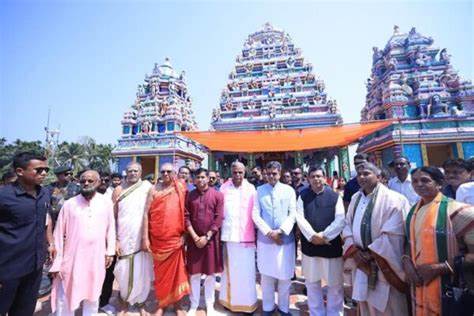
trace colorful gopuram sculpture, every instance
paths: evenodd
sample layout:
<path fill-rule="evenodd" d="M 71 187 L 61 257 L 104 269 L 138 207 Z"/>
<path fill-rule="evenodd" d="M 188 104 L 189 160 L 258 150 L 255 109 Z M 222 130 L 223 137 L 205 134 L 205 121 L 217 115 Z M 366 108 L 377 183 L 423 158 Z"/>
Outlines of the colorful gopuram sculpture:
<path fill-rule="evenodd" d="M 325 91 L 325 82 L 313 74 L 313 65 L 305 61 L 301 49 L 297 48 L 288 34 L 267 23 L 260 30 L 248 36 L 243 48 L 236 58 L 235 65 L 222 92 L 218 108 L 213 109 L 211 126 L 215 131 L 236 131 L 288 129 L 296 129 L 336 125 L 342 123 L 336 100 L 330 98 Z M 247 160 L 250 166 L 257 164 L 261 166 L 270 159 L 279 160 L 287 167 L 300 165 L 304 162 L 330 160 L 338 153 L 339 149 L 322 152 L 294 152 L 267 154 L 259 153 L 245 157 L 236 153 L 214 153 L 214 157 L 222 164 L 229 164 L 230 160 L 238 158 Z"/>
<path fill-rule="evenodd" d="M 367 90 L 366 103 L 361 112 L 361 121 L 388 119 L 395 119 L 399 122 L 387 128 L 363 139 L 357 151 L 372 153 L 378 163 L 386 165 L 394 158 L 401 155 L 407 156 L 414 165 L 439 165 L 446 159 L 450 157 L 468 158 L 474 156 L 474 89 L 471 81 L 462 79 L 453 68 L 448 50 L 435 47 L 433 39 L 420 34 L 413 28 L 407 33 L 401 33 L 398 26 L 395 25 L 393 34 L 384 49 L 373 48 L 371 77 L 367 79 Z"/>
<path fill-rule="evenodd" d="M 249 35 L 240 54 L 236 58 L 235 66 L 222 93 L 219 106 L 213 110 L 212 121 L 212 127 L 216 130 L 236 131 L 241 130 L 286 129 L 334 125 L 342 122 L 336 100 L 330 99 L 325 92 L 325 83 L 313 74 L 313 67 L 311 63 L 305 62 L 301 49 L 295 47 L 289 35 L 283 31 L 273 28 L 271 24 L 266 23 L 261 30 Z"/>
<path fill-rule="evenodd" d="M 123 170 L 130 161 L 139 161 L 143 168 L 143 175 L 154 173 L 156 177 L 160 165 L 167 162 L 173 163 L 177 167 L 186 164 L 199 164 L 204 157 L 201 146 L 174 132 L 196 130 L 197 126 L 191 105 L 191 101 L 185 80 L 185 72 L 177 73 L 167 57 L 162 65 L 155 64 L 151 75 L 145 75 L 145 79 L 143 84 L 138 85 L 135 102 L 129 110 L 125 112 L 122 121 L 122 135 L 113 153 L 118 159 L 119 172 Z"/>

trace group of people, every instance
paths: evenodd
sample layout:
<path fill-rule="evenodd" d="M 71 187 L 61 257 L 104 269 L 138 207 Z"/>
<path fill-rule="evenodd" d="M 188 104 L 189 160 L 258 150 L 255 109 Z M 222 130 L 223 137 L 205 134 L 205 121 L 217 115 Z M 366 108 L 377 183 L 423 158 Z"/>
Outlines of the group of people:
<path fill-rule="evenodd" d="M 291 280 L 294 276 L 298 243 L 301 242 L 302 266 L 310 315 L 342 315 L 344 306 L 344 284 L 350 285 L 361 315 L 473 315 L 474 220 L 472 163 L 459 159 L 447 161 L 443 166 L 444 173 L 436 167 L 422 167 L 412 170 L 406 157 L 395 158 L 392 167 L 394 178 L 383 181 L 382 171 L 361 153 L 353 157 L 357 175 L 341 188 L 345 180 L 334 175 L 329 182 L 325 169 L 319 166 L 310 167 L 305 176 L 301 168 L 294 168 L 287 175 L 279 162 L 271 161 L 263 168 L 253 168 L 249 182 L 246 178 L 246 165 L 237 161 L 231 164 L 231 178 L 222 183 L 215 172 L 202 168 L 192 171 L 183 165 L 176 174 L 173 164 L 160 165 L 160 178 L 156 185 L 142 179 L 141 165 L 134 161 L 126 167 L 124 179 L 89 169 L 81 173 L 78 186 L 72 182 L 70 168 L 55 169 L 58 181 L 47 187 L 40 186 L 49 170 L 45 158 L 32 153 L 22 153 L 15 156 L 13 164 L 17 180 L 0 188 L 0 314 L 32 315 L 46 257 L 52 259 L 48 272 L 53 280 L 51 299 L 52 310 L 58 315 L 71 315 L 82 304 L 83 315 L 93 315 L 100 309 L 107 310 L 114 280 L 119 285 L 120 313 L 125 313 L 132 306 L 147 314 L 144 307 L 152 285 L 158 302 L 157 315 L 162 315 L 165 308 L 173 306 L 178 315 L 185 315 L 183 298 L 189 295 L 190 305 L 187 315 L 194 315 L 199 307 L 202 282 L 207 315 L 215 314 L 216 277 L 220 275 L 219 303 L 231 312 L 252 313 L 257 310 L 257 270 L 260 276 L 263 315 L 289 315 Z"/>

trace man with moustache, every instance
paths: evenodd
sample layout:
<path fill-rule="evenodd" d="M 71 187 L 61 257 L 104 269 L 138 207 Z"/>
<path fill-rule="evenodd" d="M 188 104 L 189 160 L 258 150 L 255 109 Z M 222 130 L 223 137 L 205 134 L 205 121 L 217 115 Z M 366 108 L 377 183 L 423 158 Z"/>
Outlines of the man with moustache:
<path fill-rule="evenodd" d="M 112 196 L 116 221 L 117 236 L 116 251 L 118 258 L 113 274 L 118 282 L 121 301 L 121 309 L 120 313 L 126 313 L 125 309 L 129 306 L 138 306 L 141 314 L 145 314 L 144 307 L 144 303 L 148 296 L 153 275 L 152 259 L 149 253 L 141 250 L 141 242 L 143 234 L 143 217 L 145 209 L 145 204 L 148 193 L 152 187 L 149 181 L 142 181 L 141 177 L 142 173 L 142 165 L 136 162 L 130 162 L 126 168 L 126 175 L 124 183 L 115 188 Z"/>
<path fill-rule="evenodd" d="M 409 160 L 405 157 L 398 157 L 393 161 L 394 169 L 396 176 L 389 180 L 388 185 L 389 188 L 401 194 L 406 197 L 412 207 L 417 201 L 418 203 L 419 197 L 414 190 L 412 185 L 411 176 L 409 173 L 410 169 L 410 164 Z"/>
<path fill-rule="evenodd" d="M 105 276 L 106 270 L 112 263 L 115 252 L 115 224 L 112 201 L 103 195 L 96 192 L 100 184 L 100 177 L 98 172 L 93 170 L 86 170 L 80 178 L 81 193 L 65 202 L 60 212 L 54 232 L 54 238 L 57 254 L 50 270 L 54 278 L 51 299 L 52 311 L 62 316 L 72 315 L 82 302 L 82 315 L 96 315 L 98 311 L 100 294 Z"/>
<path fill-rule="evenodd" d="M 53 170 L 57 178 L 57 181 L 50 184 L 47 187 L 51 194 L 51 207 L 49 212 L 51 216 L 54 225 L 55 225 L 58 215 L 65 201 L 78 194 L 79 194 L 80 188 L 76 183 L 72 182 L 72 167 L 65 165 L 57 167 Z"/>
<path fill-rule="evenodd" d="M 191 316 L 195 315 L 199 304 L 201 284 L 201 275 L 205 277 L 204 285 L 205 295 L 205 301 L 207 309 L 206 315 L 214 315 L 215 290 L 216 274 L 221 273 L 223 269 L 222 254 L 222 245 L 220 239 L 220 229 L 222 224 L 224 201 L 223 194 L 209 187 L 209 181 L 208 172 L 205 168 L 200 168 L 195 171 L 194 176 L 196 189 L 188 194 L 186 200 L 185 223 L 189 235 L 186 254 L 187 262 L 187 269 L 190 276 L 191 290 L 190 299 L 191 305 L 187 315 Z"/>
<path fill-rule="evenodd" d="M 360 191 L 353 195 L 347 212 L 343 236 L 343 256 L 346 268 L 352 272 L 352 282 L 353 286 L 352 299 L 358 301 L 359 314 L 363 316 L 370 315 L 407 315 L 408 311 L 406 301 L 405 293 L 407 289 L 401 258 L 404 253 L 404 214 L 408 214 L 409 206 L 408 200 L 403 196 L 379 183 L 380 169 L 371 163 L 365 162 L 357 166 L 357 179 L 360 186 Z"/>
<path fill-rule="evenodd" d="M 295 241 L 293 229 L 296 215 L 296 195 L 294 190 L 291 186 L 283 184 L 279 181 L 281 173 L 281 164 L 276 161 L 271 161 L 266 165 L 267 183 L 262 185 L 257 188 L 252 216 L 254 223 L 258 229 L 257 250 L 257 266 L 261 276 L 263 315 L 268 316 L 273 314 L 275 307 L 275 283 L 277 284 L 278 300 L 278 310 L 281 315 L 289 315 L 289 301 L 291 281 L 295 270 Z"/>
<path fill-rule="evenodd" d="M 46 238 L 46 221 L 50 200 L 50 191 L 41 187 L 48 171 L 46 158 L 32 152 L 24 152 L 16 155 L 13 159 L 13 167 L 17 177 L 16 182 L 0 187 L 0 315 L 8 314 L 13 316 L 32 315 L 34 311 L 42 274 L 42 270 L 46 257 L 46 240 L 50 243 L 49 250 L 53 253 L 54 246 L 51 239 Z"/>
<path fill-rule="evenodd" d="M 458 158 L 456 159 L 449 159 L 443 163 L 443 167 L 446 181 L 446 184 L 443 189 L 442 193 L 449 198 L 456 199 L 456 194 L 457 190 L 461 185 L 465 183 L 470 182 L 471 178 L 471 167 L 470 163 L 463 159 Z"/>
<path fill-rule="evenodd" d="M 143 226 L 142 249 L 146 250 L 152 254 L 154 263 L 155 291 L 159 306 L 156 316 L 162 316 L 165 308 L 176 303 L 176 312 L 178 316 L 185 315 L 181 299 L 190 292 L 184 257 L 184 235 L 186 231 L 184 220 L 186 189 L 186 185 L 181 179 L 177 179 L 171 163 L 164 163 L 160 171 L 162 180 L 149 190 L 143 218 Z"/>
<path fill-rule="evenodd" d="M 308 303 L 310 316 L 324 315 L 333 316 L 343 314 L 343 274 L 342 241 L 340 235 L 344 227 L 345 210 L 343 205 L 342 198 L 325 183 L 325 170 L 320 167 L 311 167 L 308 173 L 310 187 L 303 190 L 297 202 L 297 211 L 296 220 L 302 234 L 301 242 L 302 248 L 302 268 L 308 295 Z M 323 297 L 323 286 L 327 286 L 327 303 L 325 307 Z"/>
<path fill-rule="evenodd" d="M 209 187 L 211 187 L 218 191 L 219 191 L 221 185 L 218 178 L 217 172 L 209 170 Z"/>
<path fill-rule="evenodd" d="M 256 278 L 255 261 L 255 228 L 252 218 L 252 214 L 256 190 L 254 186 L 245 179 L 245 165 L 240 162 L 234 161 L 231 166 L 232 178 L 225 182 L 221 187 L 220 191 L 224 196 L 224 219 L 221 231 L 221 240 L 223 241 L 224 255 L 224 269 L 221 279 L 221 286 L 219 296 L 219 303 L 231 311 L 236 312 L 253 313 L 257 308 Z"/>

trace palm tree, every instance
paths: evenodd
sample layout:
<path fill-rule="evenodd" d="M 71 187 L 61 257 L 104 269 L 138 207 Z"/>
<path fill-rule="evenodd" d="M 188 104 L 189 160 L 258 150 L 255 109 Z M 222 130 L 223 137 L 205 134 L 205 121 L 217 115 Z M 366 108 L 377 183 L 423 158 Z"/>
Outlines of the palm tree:
<path fill-rule="evenodd" d="M 70 142 L 72 143 L 64 142 L 58 146 L 58 159 L 61 164 L 67 164 L 71 166 L 74 173 L 76 174 L 80 171 L 85 169 L 88 165 L 88 154 L 86 149 L 84 145 L 78 143 Z"/>

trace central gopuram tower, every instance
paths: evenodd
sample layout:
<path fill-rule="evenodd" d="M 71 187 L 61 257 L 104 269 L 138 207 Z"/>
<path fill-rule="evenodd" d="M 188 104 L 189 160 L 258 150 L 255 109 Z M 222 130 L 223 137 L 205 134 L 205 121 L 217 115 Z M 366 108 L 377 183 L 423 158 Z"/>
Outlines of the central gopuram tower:
<path fill-rule="evenodd" d="M 342 123 L 336 100 L 330 98 L 325 91 L 325 82 L 313 74 L 313 65 L 305 61 L 301 49 L 295 47 L 290 35 L 266 22 L 262 29 L 248 36 L 243 48 L 236 58 L 235 66 L 229 75 L 227 83 L 222 91 L 218 108 L 213 109 L 211 126 L 215 131 L 243 131 L 299 129 L 337 125 Z M 246 161 L 249 166 L 257 165 L 262 166 L 269 160 L 278 160 L 288 168 L 305 163 L 323 162 L 325 160 L 330 163 L 337 152 L 329 150 L 314 152 L 259 153 L 245 155 L 237 153 L 214 153 L 214 158 L 220 164 L 227 165 L 233 160 L 238 159 Z"/>

